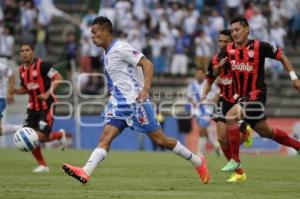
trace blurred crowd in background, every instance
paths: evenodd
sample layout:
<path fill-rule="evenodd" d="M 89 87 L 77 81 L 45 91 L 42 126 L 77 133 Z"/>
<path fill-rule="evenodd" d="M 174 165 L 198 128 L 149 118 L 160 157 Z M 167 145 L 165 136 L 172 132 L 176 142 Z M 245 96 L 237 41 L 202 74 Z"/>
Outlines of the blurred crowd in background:
<path fill-rule="evenodd" d="M 154 62 L 156 75 L 176 75 L 185 76 L 193 73 L 196 67 L 207 67 L 210 59 L 217 49 L 217 40 L 219 31 L 228 28 L 229 19 L 235 15 L 244 15 L 249 21 L 251 32 L 251 38 L 269 42 L 278 47 L 285 48 L 285 44 L 289 43 L 289 52 L 295 52 L 300 51 L 297 47 L 300 33 L 300 0 L 179 0 L 99 0 L 99 8 L 90 7 L 81 19 L 77 26 L 78 31 L 65 31 L 63 34 L 65 46 L 62 50 L 63 57 L 68 60 L 75 59 L 80 72 L 90 73 L 95 72 L 101 72 L 101 50 L 93 45 L 90 38 L 90 24 L 97 15 L 107 16 L 111 20 L 114 26 L 116 36 L 121 40 L 126 41 L 142 52 Z M 47 47 L 50 35 L 48 28 L 52 18 L 37 7 L 42 0 L 0 0 L 0 56 L 10 59 L 14 57 L 15 41 L 14 37 L 16 24 L 20 24 L 21 39 L 35 44 L 36 57 L 47 58 Z M 275 62 L 268 65 L 279 65 L 273 69 L 276 74 L 282 71 L 281 65 Z M 76 3 L 76 0 L 68 0 L 72 3 Z"/>

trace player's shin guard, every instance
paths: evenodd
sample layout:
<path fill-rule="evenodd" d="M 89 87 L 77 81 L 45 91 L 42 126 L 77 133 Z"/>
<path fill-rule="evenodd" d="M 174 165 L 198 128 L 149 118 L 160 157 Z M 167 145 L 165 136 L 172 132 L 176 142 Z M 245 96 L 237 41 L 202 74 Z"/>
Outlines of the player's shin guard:
<path fill-rule="evenodd" d="M 273 129 L 273 140 L 283 145 L 291 147 L 298 151 L 300 150 L 300 142 L 295 139 L 292 138 L 288 136 L 288 134 L 280 129 Z"/>
<path fill-rule="evenodd" d="M 41 165 L 47 166 L 45 161 L 42 155 L 40 146 L 38 146 L 38 147 L 32 150 L 32 153 L 35 158 L 40 166 Z"/>
<path fill-rule="evenodd" d="M 104 149 L 100 148 L 96 148 L 92 153 L 86 164 L 83 168 L 83 169 L 88 175 L 92 175 L 91 174 L 98 164 L 105 159 L 107 155 L 107 151 Z"/>
<path fill-rule="evenodd" d="M 227 132 L 229 140 L 229 144 L 231 149 L 231 159 L 235 160 L 236 162 L 240 162 L 239 156 L 240 140 L 240 133 L 239 126 L 237 124 L 233 124 L 235 125 L 227 126 Z"/>

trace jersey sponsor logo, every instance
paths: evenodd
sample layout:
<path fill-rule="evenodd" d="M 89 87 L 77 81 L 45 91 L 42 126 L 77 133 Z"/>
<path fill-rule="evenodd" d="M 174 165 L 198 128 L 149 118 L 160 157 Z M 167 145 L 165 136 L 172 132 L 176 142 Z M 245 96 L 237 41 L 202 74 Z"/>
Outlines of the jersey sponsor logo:
<path fill-rule="evenodd" d="M 236 63 L 235 59 L 234 61 L 233 59 L 231 62 L 230 60 L 231 67 L 234 72 L 235 70 L 242 71 L 249 71 L 247 72 L 253 71 L 253 66 L 248 63 Z"/>
<path fill-rule="evenodd" d="M 28 83 L 27 85 L 27 89 L 30 90 L 35 90 L 39 88 L 40 87 L 39 84 L 35 83 Z"/>
<path fill-rule="evenodd" d="M 272 50 L 274 54 L 275 53 L 278 51 L 278 48 L 274 46 Z"/>
<path fill-rule="evenodd" d="M 255 51 L 251 50 L 248 52 L 248 56 L 251 58 L 255 57 L 254 56 L 254 52 Z"/>
<path fill-rule="evenodd" d="M 139 107 L 136 111 L 135 116 L 138 122 L 142 125 L 147 125 L 149 124 L 149 120 L 148 119 L 147 114 L 143 106 Z"/>
<path fill-rule="evenodd" d="M 27 107 L 28 109 L 32 109 L 33 107 L 33 103 L 28 103 Z"/>
<path fill-rule="evenodd" d="M 229 52 L 231 55 L 235 54 L 235 50 L 234 49 L 230 49 Z"/>
<path fill-rule="evenodd" d="M 222 78 L 220 79 L 220 83 L 223 85 L 231 85 L 232 83 L 232 78 L 225 77 L 227 78 Z"/>
<path fill-rule="evenodd" d="M 139 52 L 134 50 L 133 49 L 132 53 L 134 56 L 138 56 L 139 54 Z"/>
<path fill-rule="evenodd" d="M 33 70 L 32 75 L 33 77 L 37 77 L 38 73 L 37 70 Z"/>

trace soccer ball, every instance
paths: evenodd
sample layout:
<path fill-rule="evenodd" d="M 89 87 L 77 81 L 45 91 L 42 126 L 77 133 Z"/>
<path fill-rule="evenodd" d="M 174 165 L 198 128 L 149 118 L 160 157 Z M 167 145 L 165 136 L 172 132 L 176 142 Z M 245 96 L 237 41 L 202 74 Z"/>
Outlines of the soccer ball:
<path fill-rule="evenodd" d="M 27 127 L 23 127 L 23 128 L 18 129 L 14 135 L 14 136 L 13 140 L 16 147 L 20 150 L 24 152 L 26 152 L 31 151 L 37 147 L 39 143 L 39 139 L 37 133 L 31 128 Z"/>

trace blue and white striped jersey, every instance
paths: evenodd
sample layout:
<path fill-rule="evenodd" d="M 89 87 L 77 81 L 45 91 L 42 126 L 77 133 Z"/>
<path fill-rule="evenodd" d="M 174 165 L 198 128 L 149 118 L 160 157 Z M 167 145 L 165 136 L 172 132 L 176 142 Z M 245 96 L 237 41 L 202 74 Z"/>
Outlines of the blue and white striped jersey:
<path fill-rule="evenodd" d="M 108 82 L 108 86 L 111 93 L 110 102 L 111 103 L 116 106 L 123 105 L 130 105 L 136 103 L 136 98 L 138 94 L 143 88 L 144 84 L 144 80 L 143 71 L 141 67 L 137 65 L 140 60 L 144 55 L 136 50 L 128 43 L 116 40 L 114 40 L 109 47 L 104 53 L 103 57 L 104 63 L 104 73 L 107 78 Z"/>

